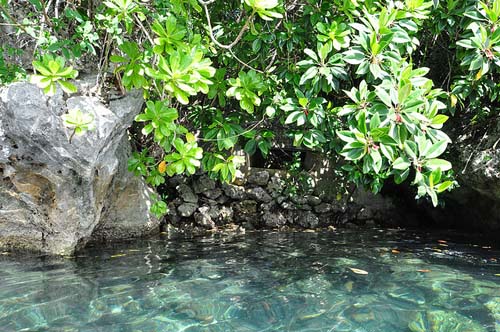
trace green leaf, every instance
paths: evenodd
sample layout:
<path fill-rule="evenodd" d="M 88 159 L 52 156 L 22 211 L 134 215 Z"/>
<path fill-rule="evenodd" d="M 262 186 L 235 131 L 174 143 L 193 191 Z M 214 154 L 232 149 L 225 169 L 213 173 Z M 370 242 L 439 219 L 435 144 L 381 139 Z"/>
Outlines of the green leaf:
<path fill-rule="evenodd" d="M 446 149 L 448 142 L 445 140 L 441 140 L 431 146 L 425 151 L 424 151 L 422 156 L 423 156 L 428 159 L 436 158 L 437 157 L 441 155 Z"/>
<path fill-rule="evenodd" d="M 63 80 L 57 80 L 58 84 L 60 85 L 63 90 L 64 91 L 69 94 L 72 93 L 76 93 L 77 91 L 77 87 L 71 83 L 68 82 Z"/>
<path fill-rule="evenodd" d="M 430 159 L 425 162 L 425 167 L 429 168 L 430 170 L 434 170 L 438 168 L 439 168 L 443 171 L 447 171 L 447 170 L 451 169 L 452 166 L 450 162 L 447 161 L 442 159 Z"/>
<path fill-rule="evenodd" d="M 393 168 L 399 170 L 405 170 L 407 169 L 412 165 L 406 157 L 398 157 L 393 163 Z"/>

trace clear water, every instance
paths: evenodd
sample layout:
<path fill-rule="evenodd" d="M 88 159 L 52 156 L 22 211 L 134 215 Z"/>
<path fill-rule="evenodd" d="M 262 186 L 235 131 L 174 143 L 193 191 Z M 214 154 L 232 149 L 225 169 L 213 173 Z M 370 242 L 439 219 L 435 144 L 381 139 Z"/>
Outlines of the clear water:
<path fill-rule="evenodd" d="M 419 332 L 427 331 L 462 332 L 500 331 L 500 251 L 480 243 L 407 232 L 383 230 L 370 232 L 314 233 L 259 233 L 228 237 L 160 239 L 89 248 L 74 259 L 57 259 L 42 257 L 15 257 L 7 252 L 0 256 L 0 331 L 155 331 L 292 331 Z M 356 274 L 351 268 L 363 270 L 369 274 Z"/>

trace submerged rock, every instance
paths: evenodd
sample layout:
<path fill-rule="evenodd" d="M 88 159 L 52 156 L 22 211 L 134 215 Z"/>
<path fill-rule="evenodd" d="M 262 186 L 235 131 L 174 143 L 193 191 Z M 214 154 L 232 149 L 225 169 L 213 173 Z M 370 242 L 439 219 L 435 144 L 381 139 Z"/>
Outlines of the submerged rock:
<path fill-rule="evenodd" d="M 481 324 L 455 312 L 438 310 L 434 310 L 423 313 L 418 313 L 415 319 L 409 323 L 408 327 L 413 332 L 485 332 L 487 331 Z"/>
<path fill-rule="evenodd" d="M 65 100 L 61 91 L 49 98 L 36 86 L 25 83 L 16 83 L 0 90 L 0 171 L 3 175 L 0 180 L 0 246 L 39 251 L 52 254 L 71 254 L 95 235 L 99 239 L 112 239 L 143 235 L 157 229 L 159 222 L 149 214 L 150 192 L 141 179 L 132 176 L 126 169 L 130 148 L 126 135 L 126 129 L 141 110 L 143 100 L 139 92 L 133 92 L 120 100 L 112 101 L 108 108 L 96 98 L 80 96 L 71 97 Z M 77 109 L 94 116 L 95 130 L 71 138 L 72 130 L 65 127 L 61 116 L 71 109 Z"/>

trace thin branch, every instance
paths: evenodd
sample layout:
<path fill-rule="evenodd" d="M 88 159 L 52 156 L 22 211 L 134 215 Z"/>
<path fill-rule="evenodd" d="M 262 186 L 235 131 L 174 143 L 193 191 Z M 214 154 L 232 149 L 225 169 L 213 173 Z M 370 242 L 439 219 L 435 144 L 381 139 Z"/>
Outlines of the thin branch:
<path fill-rule="evenodd" d="M 143 25 L 139 18 L 135 15 L 134 16 L 134 17 L 136 21 L 140 27 L 141 29 L 144 33 L 151 44 L 152 46 L 154 45 L 154 41 L 153 40 L 146 29 Z"/>
<path fill-rule="evenodd" d="M 243 61 L 237 57 L 231 49 L 228 49 L 229 53 L 241 64 L 245 67 L 246 67 L 257 72 L 264 74 L 264 71 L 262 71 L 251 66 Z"/>
<path fill-rule="evenodd" d="M 230 139 L 239 137 L 244 135 L 250 132 L 259 126 L 261 123 L 265 121 L 265 115 L 263 118 L 253 125 L 249 127 L 244 131 L 236 135 L 226 137 L 223 139 Z M 220 141 L 220 139 L 211 139 L 201 138 L 198 140 L 205 142 L 213 142 Z"/>
<path fill-rule="evenodd" d="M 204 9 L 207 20 L 209 32 L 209 36 L 214 44 L 221 48 L 230 50 L 241 40 L 243 36 L 245 31 L 247 30 L 249 26 L 251 21 L 255 15 L 255 11 L 248 17 L 244 25 L 237 36 L 235 40 L 231 43 L 227 45 L 221 43 L 215 38 L 211 21 L 210 14 L 208 9 L 208 5 L 216 1 L 214 0 L 206 1 L 198 0 Z"/>

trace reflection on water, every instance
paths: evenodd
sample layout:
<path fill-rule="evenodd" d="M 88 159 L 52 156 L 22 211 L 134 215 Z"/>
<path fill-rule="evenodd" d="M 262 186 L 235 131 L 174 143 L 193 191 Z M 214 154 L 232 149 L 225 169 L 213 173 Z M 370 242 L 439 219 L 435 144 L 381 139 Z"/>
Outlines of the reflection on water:
<path fill-rule="evenodd" d="M 377 332 L 500 332 L 500 253 L 497 249 L 421 234 L 385 230 L 362 233 L 258 233 L 229 237 L 161 239 L 90 248 L 74 259 L 22 258 L 6 254 L 0 256 L 0 331 L 142 331 L 322 331 Z"/>

